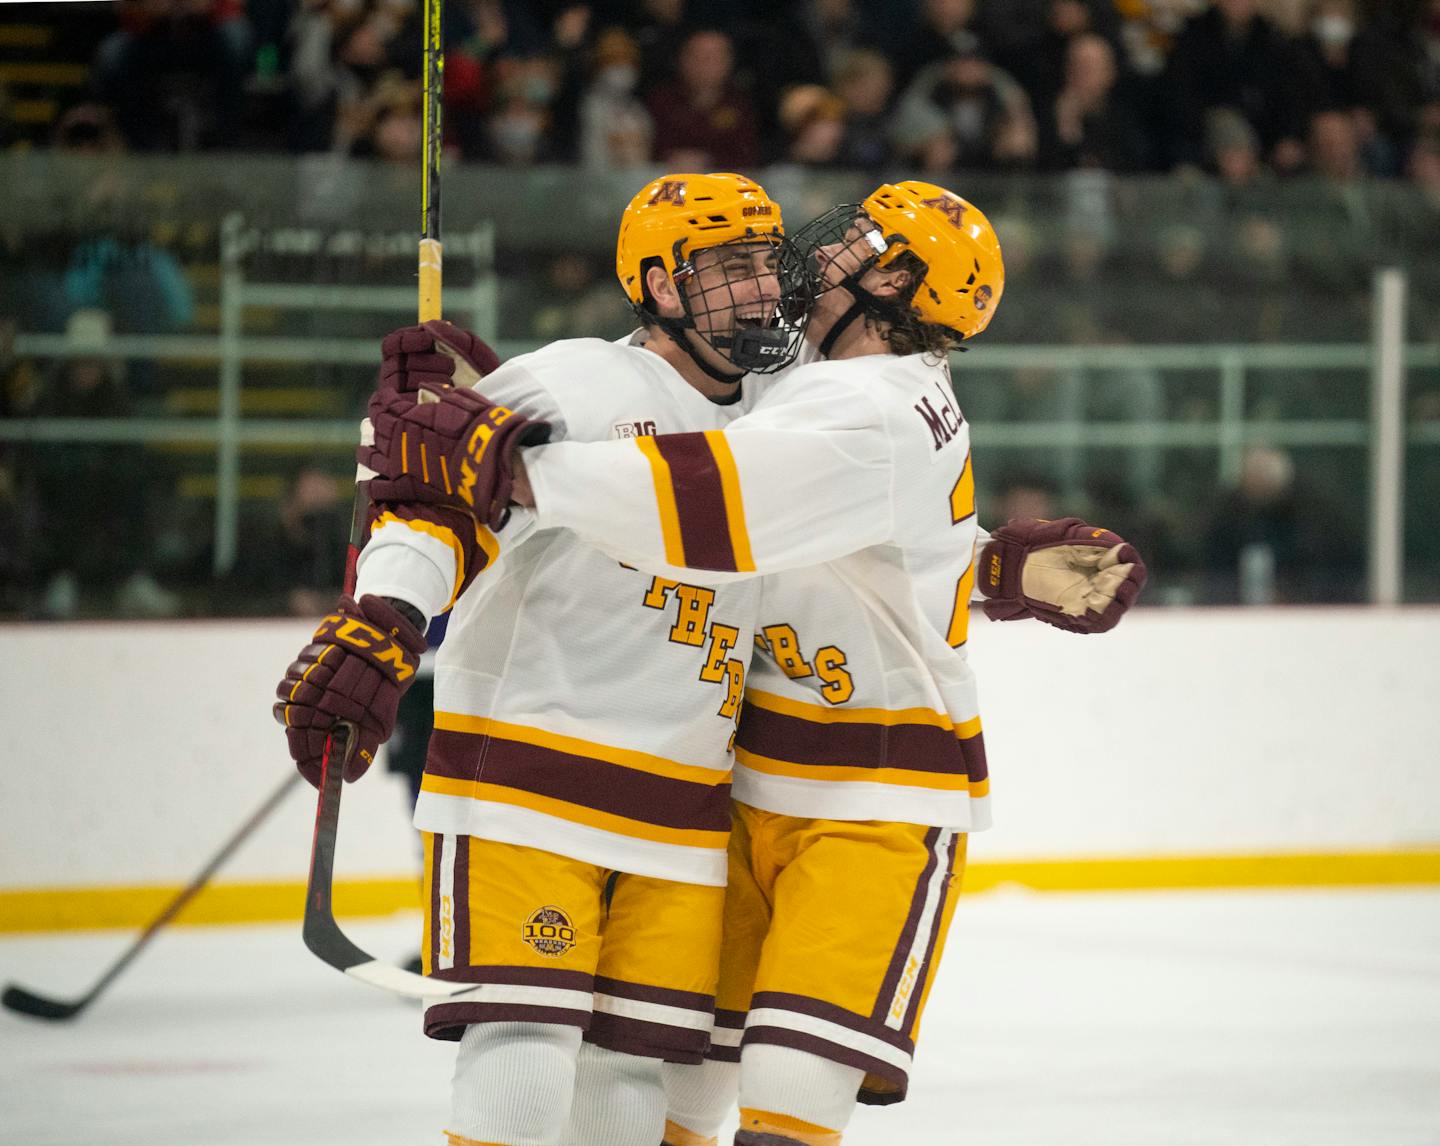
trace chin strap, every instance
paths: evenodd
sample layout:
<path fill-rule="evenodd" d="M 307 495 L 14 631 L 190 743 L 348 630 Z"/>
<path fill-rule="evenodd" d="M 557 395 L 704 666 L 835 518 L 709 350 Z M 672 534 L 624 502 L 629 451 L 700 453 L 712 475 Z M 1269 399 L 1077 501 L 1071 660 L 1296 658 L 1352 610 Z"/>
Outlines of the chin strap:
<path fill-rule="evenodd" d="M 828 357 L 836 342 L 859 316 L 868 315 L 895 324 L 904 316 L 900 307 L 882 299 L 860 286 L 860 279 L 868 266 L 844 278 L 834 289 L 845 289 L 851 294 L 853 300 L 850 306 L 836 321 L 819 344 L 818 351 L 822 357 Z"/>
<path fill-rule="evenodd" d="M 692 318 L 682 319 L 649 314 L 647 318 L 662 330 L 687 353 L 698 367 L 709 377 L 722 384 L 738 386 L 745 376 L 745 370 L 735 374 L 724 373 L 705 360 L 687 333 L 696 330 Z"/>

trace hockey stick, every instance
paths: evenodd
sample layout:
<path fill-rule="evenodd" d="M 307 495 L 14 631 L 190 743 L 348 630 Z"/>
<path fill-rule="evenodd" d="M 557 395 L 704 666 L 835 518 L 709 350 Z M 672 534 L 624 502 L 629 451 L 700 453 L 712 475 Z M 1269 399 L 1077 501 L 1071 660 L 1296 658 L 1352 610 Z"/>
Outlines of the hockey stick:
<path fill-rule="evenodd" d="M 333 865 L 345 768 L 356 745 L 355 725 L 338 721 L 327 738 L 324 754 L 302 935 L 308 949 L 324 962 L 365 983 L 394 993 L 417 998 L 440 998 L 477 990 L 477 985 L 432 979 L 377 960 L 347 937 L 335 919 L 333 909 Z"/>
<path fill-rule="evenodd" d="M 304 944 L 321 960 L 365 983 L 403 995 L 425 998 L 450 996 L 477 989 L 475 985 L 434 980 L 374 959 L 344 934 L 333 914 L 333 869 L 344 773 L 356 743 L 356 728 L 351 722 L 336 722 L 326 740 L 311 857 L 303 929 Z M 419 247 L 419 318 L 422 323 L 441 316 L 440 170 L 443 73 L 442 0 L 425 0 L 424 25 L 425 61 L 424 153 L 421 232 Z M 359 548 L 363 541 L 368 497 L 366 481 L 359 481 L 345 576 L 346 593 L 354 593 Z"/>
<path fill-rule="evenodd" d="M 125 970 L 160 930 L 176 916 L 203 888 L 214 874 L 273 811 L 302 777 L 296 771 L 287 777 L 231 836 L 184 889 L 146 928 L 121 956 L 84 995 L 77 999 L 66 1001 L 39 995 L 13 984 L 6 987 L 0 999 L 0 1004 L 15 1012 L 47 1020 L 67 1020 L 81 1013 Z"/>

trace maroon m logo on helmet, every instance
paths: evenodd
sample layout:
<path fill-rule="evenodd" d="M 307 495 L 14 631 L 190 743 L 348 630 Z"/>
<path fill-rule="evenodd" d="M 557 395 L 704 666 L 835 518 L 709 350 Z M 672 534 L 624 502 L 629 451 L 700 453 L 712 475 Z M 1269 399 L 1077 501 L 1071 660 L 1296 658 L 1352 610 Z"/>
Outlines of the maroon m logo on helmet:
<path fill-rule="evenodd" d="M 685 201 L 686 182 L 679 180 L 667 180 L 661 182 L 648 201 L 647 205 L 654 205 L 664 202 L 668 202 L 678 206 L 683 206 Z"/>
<path fill-rule="evenodd" d="M 961 227 L 965 206 L 958 201 L 949 197 L 942 196 L 923 200 L 922 205 L 936 209 L 942 212 L 957 229 Z"/>

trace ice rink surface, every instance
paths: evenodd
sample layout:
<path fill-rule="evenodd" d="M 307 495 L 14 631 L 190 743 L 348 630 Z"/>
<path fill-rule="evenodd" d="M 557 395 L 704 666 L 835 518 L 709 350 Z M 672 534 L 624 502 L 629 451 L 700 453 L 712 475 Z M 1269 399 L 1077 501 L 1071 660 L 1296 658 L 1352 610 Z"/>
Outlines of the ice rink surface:
<path fill-rule="evenodd" d="M 845 1140 L 849 1144 L 1003 1146 L 1440 1146 L 1440 889 L 1400 890 L 1057 894 L 999 891 L 961 899 L 948 955 L 926 1017 L 909 1102 L 859 1112 Z M 321 965 L 302 948 L 297 925 L 181 928 L 164 933 L 90 1011 L 68 1024 L 47 1024 L 0 1013 L 0 1143 L 18 1146 L 438 1146 L 446 1114 L 452 1047 L 420 1036 L 418 1008 L 374 992 Z M 82 993 L 133 935 L 114 932 L 0 938 L 0 979 L 64 998 Z M 348 927 L 372 953 L 403 960 L 415 941 L 417 921 L 409 917 Z"/>

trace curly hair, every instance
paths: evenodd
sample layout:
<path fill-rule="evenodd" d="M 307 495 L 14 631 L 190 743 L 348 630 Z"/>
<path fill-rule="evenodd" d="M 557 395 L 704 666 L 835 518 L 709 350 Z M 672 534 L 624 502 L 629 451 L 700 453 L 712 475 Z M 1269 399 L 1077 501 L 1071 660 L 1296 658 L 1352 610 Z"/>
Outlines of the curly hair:
<path fill-rule="evenodd" d="M 888 329 L 873 327 L 896 355 L 926 354 L 943 359 L 963 342 L 963 338 L 952 328 L 936 323 L 925 322 L 909 305 L 919 288 L 928 269 L 927 264 L 915 253 L 907 250 L 899 253 L 886 269 L 910 273 L 910 284 L 896 299 L 895 314 L 886 317 Z M 867 324 L 872 320 L 867 314 Z"/>

